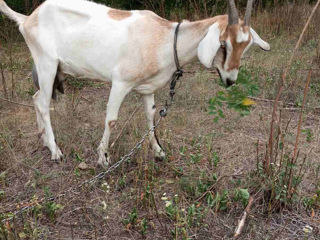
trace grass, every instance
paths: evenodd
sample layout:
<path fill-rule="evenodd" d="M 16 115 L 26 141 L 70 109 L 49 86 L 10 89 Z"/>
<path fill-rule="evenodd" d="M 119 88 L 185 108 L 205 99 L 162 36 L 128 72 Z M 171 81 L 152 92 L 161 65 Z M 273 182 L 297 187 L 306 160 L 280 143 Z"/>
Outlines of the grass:
<path fill-rule="evenodd" d="M 21 204 L 31 199 L 34 203 L 32 209 L 16 216 L 10 223 L 0 225 L 0 238 L 17 239 L 99 239 L 103 238 L 111 239 L 231 239 L 238 220 L 247 203 L 249 196 L 268 186 L 262 179 L 257 168 L 257 160 L 263 157 L 268 138 L 272 104 L 267 101 L 258 101 L 248 116 L 240 117 L 238 113 L 223 106 L 222 110 L 225 116 L 216 123 L 213 116 L 209 115 L 209 99 L 224 90 L 217 75 L 209 72 L 195 62 L 185 68 L 191 73 L 185 74 L 177 88 L 174 104 L 158 132 L 159 138 L 169 157 L 163 161 L 155 161 L 146 142 L 137 155 L 114 172 L 92 185 L 88 184 L 76 189 L 63 197 L 40 203 L 40 199 L 61 193 L 98 173 L 94 166 L 97 159 L 96 150 L 104 128 L 106 101 L 110 89 L 109 85 L 68 79 L 65 95 L 59 95 L 58 101 L 52 103 L 52 123 L 57 142 L 66 157 L 58 164 L 51 162 L 49 152 L 38 139 L 35 113 L 33 109 L 0 101 L 0 218 L 8 216 Z M 254 205 L 240 239 L 318 239 L 320 235 L 319 223 L 320 217 L 320 149 L 319 144 L 320 132 L 319 111 L 314 107 L 319 107 L 320 98 L 318 88 L 320 77 L 320 70 L 314 70 L 303 122 L 299 156 L 297 167 L 303 164 L 304 155 L 308 155 L 295 202 L 281 211 L 268 211 L 268 195 L 262 196 Z M 260 90 L 258 99 L 274 99 L 278 83 L 283 68 L 288 59 L 296 41 L 296 35 L 286 33 L 276 36 L 271 31 L 264 34 L 271 44 L 272 51 L 267 53 L 253 47 L 243 61 L 244 68 L 257 82 Z M 313 66 L 310 60 L 317 57 L 315 49 L 319 41 L 310 39 L 304 43 L 290 71 L 290 76 L 282 98 L 280 127 L 287 130 L 284 136 L 284 153 L 291 152 L 294 147 L 296 129 L 300 113 L 292 108 L 298 108 L 302 102 L 305 79 L 305 70 Z M 30 72 L 31 58 L 25 44 L 19 41 L 13 44 L 14 74 L 16 84 L 14 101 L 32 104 L 31 97 L 35 90 L 30 78 L 26 78 Z M 112 150 L 113 162 L 118 159 L 133 147 L 147 129 L 144 112 L 138 111 Z M 131 93 L 126 99 L 120 111 L 120 127 L 141 101 L 140 96 Z M 5 52 L 0 59 L 4 65 L 8 88 L 11 89 L 10 78 L 12 68 Z M 162 89 L 155 94 L 158 109 L 168 96 L 168 89 Z M 84 170 L 78 165 L 84 161 L 89 167 Z M 112 136 L 111 143 L 117 134 L 118 128 Z M 309 234 L 306 226 L 313 227 Z"/>

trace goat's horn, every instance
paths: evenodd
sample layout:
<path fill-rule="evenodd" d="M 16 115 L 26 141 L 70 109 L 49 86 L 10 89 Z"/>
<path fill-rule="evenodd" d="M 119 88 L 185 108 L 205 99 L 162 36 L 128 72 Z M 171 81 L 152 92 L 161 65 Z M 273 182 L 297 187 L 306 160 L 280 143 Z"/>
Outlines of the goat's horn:
<path fill-rule="evenodd" d="M 228 12 L 229 25 L 238 24 L 239 19 L 238 14 L 234 0 L 228 0 L 228 4 L 229 14 Z"/>
<path fill-rule="evenodd" d="M 247 26 L 251 25 L 250 24 L 252 10 L 253 0 L 248 0 L 246 10 L 244 21 L 244 25 Z"/>

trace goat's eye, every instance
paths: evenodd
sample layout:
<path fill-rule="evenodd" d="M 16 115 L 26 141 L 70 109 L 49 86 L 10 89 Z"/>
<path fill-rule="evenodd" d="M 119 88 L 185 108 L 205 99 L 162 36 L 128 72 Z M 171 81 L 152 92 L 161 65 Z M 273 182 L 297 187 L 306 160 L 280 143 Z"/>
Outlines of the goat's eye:
<path fill-rule="evenodd" d="M 225 41 L 221 41 L 220 44 L 221 44 L 221 48 L 225 49 L 226 47 L 226 42 Z"/>

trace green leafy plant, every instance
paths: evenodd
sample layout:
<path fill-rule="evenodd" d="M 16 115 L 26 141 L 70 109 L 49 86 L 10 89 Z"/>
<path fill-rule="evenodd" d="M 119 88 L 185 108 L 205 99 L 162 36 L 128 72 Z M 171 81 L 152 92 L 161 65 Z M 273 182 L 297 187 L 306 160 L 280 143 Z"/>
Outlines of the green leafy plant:
<path fill-rule="evenodd" d="M 130 226 L 128 227 L 129 224 L 133 226 L 137 223 L 138 216 L 137 209 L 134 207 L 132 211 L 129 215 L 128 218 L 124 219 L 123 218 L 123 223 L 128 229 Z"/>
<path fill-rule="evenodd" d="M 204 216 L 204 208 L 200 207 L 200 204 L 191 204 L 186 210 L 182 205 L 181 207 L 182 202 L 179 197 L 178 194 L 174 195 L 171 200 L 164 192 L 162 199 L 165 204 L 165 213 L 174 224 L 174 228 L 170 231 L 174 239 L 188 239 L 188 229 L 195 225 L 199 227 L 200 226 Z"/>
<path fill-rule="evenodd" d="M 320 208 L 320 189 L 318 189 L 314 195 L 310 197 L 304 197 L 303 200 L 303 204 L 307 209 L 316 208 Z"/>
<path fill-rule="evenodd" d="M 241 68 L 239 72 L 238 77 L 236 84 L 226 89 L 219 91 L 216 96 L 210 99 L 209 104 L 209 114 L 214 115 L 214 120 L 216 123 L 220 119 L 226 117 L 223 111 L 223 107 L 226 106 L 230 109 L 232 109 L 239 113 L 241 117 L 247 115 L 250 113 L 251 106 L 255 103 L 246 97 L 251 96 L 255 96 L 259 91 L 256 78 L 252 78 L 251 73 L 244 68 Z"/>
<path fill-rule="evenodd" d="M 244 189 L 240 188 L 235 190 L 234 199 L 236 202 L 240 201 L 242 203 L 243 207 L 246 207 L 248 203 L 250 195 L 248 191 L 248 189 Z"/>
<path fill-rule="evenodd" d="M 49 187 L 44 187 L 44 191 L 46 198 L 46 200 L 44 204 L 44 210 L 45 214 L 49 217 L 51 221 L 54 221 L 56 216 L 57 211 L 63 209 L 63 207 L 62 205 L 57 203 L 53 201 L 52 200 L 52 196 L 53 196 L 51 192 L 50 191 Z"/>
<path fill-rule="evenodd" d="M 304 134 L 305 134 L 306 138 L 306 140 L 308 143 L 312 142 L 313 138 L 313 134 L 312 130 L 308 128 L 309 129 L 304 129 L 300 131 Z"/>
<path fill-rule="evenodd" d="M 198 163 L 201 159 L 202 158 L 202 154 L 198 153 L 192 154 L 191 152 L 190 157 L 191 158 L 190 161 L 193 165 L 194 164 Z"/>
<path fill-rule="evenodd" d="M 147 232 L 148 226 L 148 222 L 144 217 L 141 221 L 140 225 L 141 229 L 141 231 L 140 231 L 143 236 L 145 236 Z"/>
<path fill-rule="evenodd" d="M 217 192 L 215 195 L 215 196 L 211 193 L 210 192 L 207 196 L 207 203 L 210 208 L 214 207 L 216 212 L 220 210 L 221 211 L 227 210 L 228 206 L 230 202 L 229 190 L 223 190 L 222 193 Z"/>

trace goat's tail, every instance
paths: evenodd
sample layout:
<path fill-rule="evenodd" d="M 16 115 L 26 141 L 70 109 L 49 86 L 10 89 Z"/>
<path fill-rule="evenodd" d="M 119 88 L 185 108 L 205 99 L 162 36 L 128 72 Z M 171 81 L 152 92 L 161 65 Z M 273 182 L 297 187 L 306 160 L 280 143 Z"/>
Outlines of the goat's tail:
<path fill-rule="evenodd" d="M 5 0 L 0 0 L 0 12 L 1 12 L 9 18 L 16 22 L 19 25 L 23 24 L 28 16 L 21 14 L 14 11 L 10 8 L 8 6 L 4 1 Z"/>

